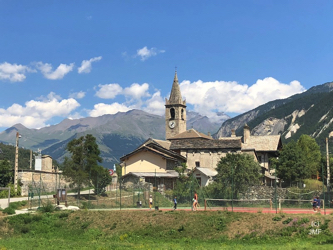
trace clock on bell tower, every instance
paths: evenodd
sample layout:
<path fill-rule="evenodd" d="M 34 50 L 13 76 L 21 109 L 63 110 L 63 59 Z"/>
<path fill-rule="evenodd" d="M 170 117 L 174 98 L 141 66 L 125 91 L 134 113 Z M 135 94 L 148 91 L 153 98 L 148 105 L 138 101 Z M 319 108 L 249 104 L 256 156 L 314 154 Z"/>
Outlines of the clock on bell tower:
<path fill-rule="evenodd" d="M 173 83 L 172 88 L 169 99 L 166 98 L 165 111 L 166 139 L 173 138 L 171 137 L 177 136 L 176 135 L 186 131 L 186 100 L 183 100 L 181 94 L 179 85 L 178 81 L 177 72 L 176 70 Z"/>

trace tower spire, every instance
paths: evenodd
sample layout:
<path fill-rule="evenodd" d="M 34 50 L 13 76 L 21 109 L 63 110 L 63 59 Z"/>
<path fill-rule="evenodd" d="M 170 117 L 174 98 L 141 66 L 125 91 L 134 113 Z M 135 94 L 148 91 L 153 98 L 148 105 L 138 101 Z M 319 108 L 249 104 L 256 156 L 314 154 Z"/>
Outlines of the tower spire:
<path fill-rule="evenodd" d="M 172 104 L 181 104 L 183 103 L 181 94 L 178 80 L 177 73 L 177 69 L 176 67 L 174 79 L 171 92 L 170 94 L 169 103 Z"/>

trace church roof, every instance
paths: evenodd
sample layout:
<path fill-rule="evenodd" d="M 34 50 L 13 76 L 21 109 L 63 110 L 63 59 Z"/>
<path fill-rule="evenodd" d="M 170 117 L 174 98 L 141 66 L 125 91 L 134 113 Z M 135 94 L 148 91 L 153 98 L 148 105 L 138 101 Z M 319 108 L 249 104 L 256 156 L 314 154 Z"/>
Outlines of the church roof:
<path fill-rule="evenodd" d="M 258 136 L 252 136 L 252 134 L 249 138 L 247 143 L 243 143 L 242 145 L 242 149 L 247 149 L 254 148 L 257 152 L 260 151 L 276 151 L 280 148 L 282 144 L 280 135 L 276 135 Z"/>
<path fill-rule="evenodd" d="M 192 128 L 173 137 L 168 139 L 169 140 L 181 139 L 198 138 L 202 138 L 211 140 L 213 138 L 209 136 L 199 132 Z"/>
<path fill-rule="evenodd" d="M 166 99 L 166 104 L 170 105 L 174 104 L 178 104 L 185 105 L 186 103 L 186 101 L 183 101 L 182 97 L 178 80 L 177 73 L 176 71 L 175 74 L 174 79 L 170 95 L 169 100 Z"/>
<path fill-rule="evenodd" d="M 240 139 L 230 140 L 218 140 L 212 139 L 208 140 L 205 138 L 184 138 L 186 139 L 179 138 L 181 139 L 176 139 L 171 141 L 171 145 L 170 149 L 172 150 L 183 149 L 231 149 L 241 149 L 241 141 Z"/>
<path fill-rule="evenodd" d="M 182 103 L 182 98 L 180 89 L 177 74 L 177 72 L 175 72 L 175 74 L 174 79 L 170 96 L 169 101 L 170 104 L 177 104 Z"/>

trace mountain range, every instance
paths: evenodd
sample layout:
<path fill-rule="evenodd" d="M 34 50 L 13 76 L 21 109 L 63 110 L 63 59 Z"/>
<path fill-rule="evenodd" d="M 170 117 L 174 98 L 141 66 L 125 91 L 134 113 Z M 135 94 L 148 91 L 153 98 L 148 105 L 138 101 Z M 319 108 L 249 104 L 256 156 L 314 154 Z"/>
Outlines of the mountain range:
<path fill-rule="evenodd" d="M 119 162 L 120 157 L 132 151 L 139 145 L 149 138 L 165 139 L 165 118 L 161 116 L 150 114 L 140 110 L 133 110 L 126 112 L 122 112 L 112 115 L 105 115 L 98 117 L 90 117 L 70 120 L 66 119 L 58 124 L 38 129 L 31 129 L 27 128 L 21 124 L 17 124 L 0 133 L 0 142 L 12 145 L 15 145 L 16 133 L 19 132 L 21 136 L 18 146 L 31 149 L 35 151 L 39 149 L 45 154 L 49 155 L 58 162 L 62 162 L 66 154 L 66 147 L 68 142 L 73 139 L 87 134 L 91 134 L 95 136 L 100 149 L 103 160 L 103 166 L 110 168 L 115 163 Z M 223 122 L 231 117 L 222 113 L 218 113 L 219 120 L 213 122 L 207 117 L 194 112 L 189 111 L 187 114 L 187 124 L 188 128 L 194 128 L 201 132 L 208 133 L 212 133 L 216 132 Z"/>
<path fill-rule="evenodd" d="M 232 128 L 236 130 L 236 135 L 242 135 L 245 123 L 250 126 L 252 135 L 276 135 L 280 134 L 283 142 L 289 142 L 291 139 L 296 140 L 303 134 L 309 135 L 316 139 L 317 143 L 321 146 L 321 150 L 324 151 L 325 138 L 330 136 L 330 134 L 333 129 L 333 112 L 332 108 L 333 98 L 333 82 L 327 82 L 327 83 L 313 87 L 303 93 L 294 95 L 288 98 L 269 102 L 245 113 L 230 119 L 224 122 L 216 134 L 212 135 L 215 138 L 230 136 Z"/>
<path fill-rule="evenodd" d="M 126 112 L 122 112 L 112 115 L 105 115 L 98 117 L 90 117 L 72 120 L 66 119 L 58 124 L 38 129 L 28 129 L 21 124 L 17 124 L 0 133 L 0 142 L 15 145 L 16 131 L 23 135 L 19 142 L 20 146 L 26 148 L 34 150 L 41 149 L 43 154 L 48 154 L 61 163 L 66 155 L 66 145 L 71 140 L 86 134 L 91 134 L 95 136 L 100 149 L 103 160 L 103 166 L 109 168 L 119 161 L 120 157 L 132 151 L 148 138 L 165 139 L 165 117 L 151 114 L 139 110 L 133 110 Z M 315 138 L 323 152 L 325 148 L 325 138 L 333 134 L 333 112 L 332 108 L 333 98 L 333 82 L 329 82 L 314 87 L 304 92 L 285 99 L 275 100 L 232 118 L 223 113 L 218 113 L 219 120 L 213 122 L 207 117 L 191 111 L 187 111 L 187 129 L 193 128 L 202 133 L 212 133 L 214 138 L 226 137 L 231 135 L 231 130 L 236 129 L 236 135 L 243 135 L 243 125 L 248 124 L 252 135 L 275 135 L 280 134 L 284 143 L 293 139 L 297 140 L 301 134 L 307 134 Z"/>

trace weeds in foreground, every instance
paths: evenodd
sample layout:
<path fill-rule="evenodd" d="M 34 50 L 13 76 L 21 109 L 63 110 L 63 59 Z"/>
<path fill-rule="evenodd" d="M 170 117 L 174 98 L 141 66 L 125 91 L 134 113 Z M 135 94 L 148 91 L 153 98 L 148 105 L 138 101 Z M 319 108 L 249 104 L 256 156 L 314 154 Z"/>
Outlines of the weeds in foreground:
<path fill-rule="evenodd" d="M 296 249 L 306 246 L 302 249 L 318 249 L 317 244 L 325 244 L 327 250 L 333 244 L 330 240 L 332 236 L 329 230 L 332 226 L 330 220 L 321 220 L 320 227 L 323 233 L 313 236 L 309 236 L 310 224 L 311 219 L 301 216 L 282 219 L 281 215 L 277 216 L 262 214 L 246 214 L 226 212 L 203 212 L 193 213 L 180 211 L 169 213 L 137 211 L 114 211 L 110 212 L 100 211 L 86 211 L 68 212 L 61 211 L 52 213 L 48 212 L 35 214 L 24 214 L 6 218 L 5 222 L 12 228 L 12 233 L 8 236 L 0 235 L 5 241 L 0 239 L 0 245 L 10 249 L 21 249 L 28 243 L 37 242 L 35 249 L 52 249 L 56 248 L 73 249 L 83 249 L 89 244 L 90 249 L 110 249 L 125 248 L 140 246 L 144 249 L 180 249 L 201 248 L 220 249 L 224 246 L 236 249 L 241 246 L 245 249 L 251 249 L 251 246 L 269 246 L 274 249 L 284 244 L 292 245 Z M 244 227 L 244 220 L 248 221 L 247 227 L 251 230 L 246 233 L 240 231 L 239 235 L 232 239 L 227 237 L 230 225 Z M 267 224 L 273 224 L 280 227 L 270 231 L 261 227 L 257 220 L 266 220 Z M 274 223 L 271 221 L 278 217 Z M 282 223 L 289 220 L 287 224 Z M 10 237 L 11 235 L 20 237 Z"/>

